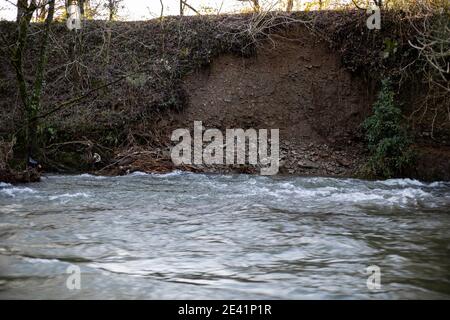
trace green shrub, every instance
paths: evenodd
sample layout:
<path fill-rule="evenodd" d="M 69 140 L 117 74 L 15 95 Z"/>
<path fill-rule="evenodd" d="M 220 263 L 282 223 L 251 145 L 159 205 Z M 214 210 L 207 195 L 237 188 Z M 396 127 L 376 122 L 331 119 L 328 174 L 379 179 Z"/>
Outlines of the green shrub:
<path fill-rule="evenodd" d="M 366 119 L 363 125 L 365 131 L 370 157 L 366 167 L 366 174 L 372 177 L 389 178 L 401 176 L 405 170 L 413 163 L 413 153 L 411 147 L 412 142 L 408 134 L 406 129 L 402 124 L 403 117 L 400 108 L 395 105 L 394 98 L 394 93 L 389 80 L 383 80 L 382 84 L 382 88 L 373 107 L 373 115 Z"/>

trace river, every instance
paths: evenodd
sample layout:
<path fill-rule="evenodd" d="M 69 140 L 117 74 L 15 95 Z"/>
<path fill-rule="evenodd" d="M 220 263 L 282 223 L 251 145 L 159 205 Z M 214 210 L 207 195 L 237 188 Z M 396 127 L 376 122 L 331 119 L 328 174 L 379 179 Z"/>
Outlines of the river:
<path fill-rule="evenodd" d="M 309 177 L 268 177 L 245 175 L 210 175 L 175 172 L 167 174 L 151 174 L 135 173 L 124 177 L 69 176 L 55 175 L 44 177 L 41 183 L 15 186 L 0 183 L 0 298 L 17 299 L 117 299 L 365 299 L 450 298 L 450 183 L 441 182 L 425 183 L 410 179 L 379 181 Z M 367 287 L 368 266 L 379 267 L 380 289 Z M 79 289 L 67 285 L 73 265 L 80 268 Z"/>

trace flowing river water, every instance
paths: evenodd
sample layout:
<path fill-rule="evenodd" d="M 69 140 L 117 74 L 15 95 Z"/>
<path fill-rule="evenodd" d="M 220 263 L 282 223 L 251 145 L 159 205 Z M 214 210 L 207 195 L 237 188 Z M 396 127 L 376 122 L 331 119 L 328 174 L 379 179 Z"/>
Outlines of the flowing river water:
<path fill-rule="evenodd" d="M 47 176 L 38 184 L 16 186 L 0 183 L 0 298 L 62 299 L 66 298 L 97 299 L 124 298 L 165 299 L 359 299 L 450 298 L 450 183 L 441 182 L 427 183 L 411 180 L 366 181 L 349 179 L 291 177 L 267 177 L 243 175 L 209 175 L 174 172 L 169 174 L 154 175 L 137 173 L 124 177 L 66 176 Z M 367 287 L 368 266 L 380 267 L 381 288 L 372 290 Z M 75 265 L 80 268 L 80 289 L 70 290 L 67 286 L 70 268 Z"/>

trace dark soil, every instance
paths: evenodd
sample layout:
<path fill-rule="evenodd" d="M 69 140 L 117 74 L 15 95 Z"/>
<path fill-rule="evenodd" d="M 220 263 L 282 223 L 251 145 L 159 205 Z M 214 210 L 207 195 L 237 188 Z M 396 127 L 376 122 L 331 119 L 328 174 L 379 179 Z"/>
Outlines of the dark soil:
<path fill-rule="evenodd" d="M 256 57 L 245 59 L 230 55 L 222 56 L 214 60 L 210 67 L 191 74 L 185 80 L 185 86 L 189 99 L 189 106 L 175 117 L 178 123 L 174 127 L 192 127 L 195 120 L 202 121 L 205 128 L 220 128 L 224 133 L 226 128 L 280 129 L 281 159 L 281 172 L 293 174 L 332 175 L 350 176 L 354 174 L 364 160 L 363 152 L 364 148 L 359 137 L 359 125 L 370 112 L 370 100 L 364 81 L 356 76 L 352 76 L 341 64 L 339 57 L 327 48 L 324 42 L 318 41 L 307 29 L 302 28 L 284 33 L 272 35 L 270 40 L 258 49 Z"/>
<path fill-rule="evenodd" d="M 11 170 L 0 170 L 0 180 L 1 182 L 17 184 L 15 183 L 22 183 L 39 182 L 40 180 L 40 174 L 38 171 L 34 170 L 15 171 Z"/>

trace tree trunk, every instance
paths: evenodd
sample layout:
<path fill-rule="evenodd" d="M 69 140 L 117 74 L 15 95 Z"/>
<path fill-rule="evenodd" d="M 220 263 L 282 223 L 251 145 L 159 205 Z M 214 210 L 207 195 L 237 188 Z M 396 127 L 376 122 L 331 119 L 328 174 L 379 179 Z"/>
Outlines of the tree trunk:
<path fill-rule="evenodd" d="M 292 12 L 293 6 L 293 0 L 287 0 L 287 4 L 286 9 L 287 12 Z"/>
<path fill-rule="evenodd" d="M 114 19 L 114 4 L 112 0 L 109 0 L 109 21 L 113 21 Z"/>
<path fill-rule="evenodd" d="M 253 8 L 255 12 L 260 12 L 260 7 L 259 0 L 252 0 L 253 4 Z"/>
<path fill-rule="evenodd" d="M 33 88 L 31 94 L 28 90 L 23 69 L 23 57 L 27 41 L 28 31 L 32 17 L 37 8 L 35 0 L 33 0 L 29 6 L 27 1 L 18 0 L 18 21 L 17 44 L 13 51 L 11 59 L 12 64 L 16 72 L 16 77 L 18 84 L 20 97 L 24 108 L 26 120 L 26 136 L 25 140 L 27 155 L 26 164 L 32 156 L 37 153 L 37 132 L 38 124 L 37 117 L 40 107 L 40 102 L 44 77 L 44 72 L 47 62 L 47 51 L 50 28 L 51 23 L 53 19 L 55 4 L 55 0 L 49 0 L 48 5 L 49 6 L 41 41 L 41 46 L 39 54 L 39 59 L 36 71 Z"/>
<path fill-rule="evenodd" d="M 28 7 L 27 0 L 18 0 L 17 3 L 17 14 L 16 21 L 19 25 L 20 21 L 20 20 L 27 10 Z"/>
<path fill-rule="evenodd" d="M 81 16 L 84 16 L 85 11 L 85 7 L 84 5 L 85 1 L 83 0 L 78 0 L 78 4 L 80 11 Z"/>
<path fill-rule="evenodd" d="M 38 152 L 37 140 L 38 131 L 37 133 L 38 123 L 37 116 L 40 109 L 40 102 L 42 93 L 44 78 L 44 72 L 47 64 L 48 56 L 47 56 L 50 27 L 53 20 L 55 4 L 55 0 L 49 0 L 48 4 L 49 6 L 43 34 L 40 42 L 41 46 L 39 54 L 39 59 L 35 76 L 33 92 L 32 92 L 27 113 L 27 142 L 28 156 L 31 157 Z"/>
<path fill-rule="evenodd" d="M 29 25 L 33 15 L 35 8 L 30 5 L 29 8 L 26 0 L 18 0 L 18 6 L 17 23 L 18 27 L 17 32 L 17 42 L 16 46 L 13 51 L 11 59 L 12 64 L 16 72 L 16 77 L 18 84 L 20 97 L 24 107 L 26 110 L 29 106 L 29 101 L 28 97 L 27 86 L 24 75 L 23 68 L 23 53 L 25 49 Z"/>

